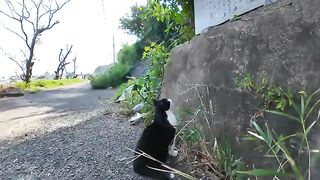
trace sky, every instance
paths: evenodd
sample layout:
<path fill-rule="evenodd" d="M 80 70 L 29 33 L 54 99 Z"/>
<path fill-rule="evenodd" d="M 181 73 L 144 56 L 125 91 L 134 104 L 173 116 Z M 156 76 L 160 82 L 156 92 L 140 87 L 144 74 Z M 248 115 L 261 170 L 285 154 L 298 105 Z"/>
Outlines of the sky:
<path fill-rule="evenodd" d="M 73 45 L 73 51 L 69 56 L 69 60 L 76 56 L 77 58 L 77 73 L 92 73 L 97 66 L 109 64 L 113 62 L 113 56 L 112 39 L 114 33 L 115 39 L 116 51 L 118 51 L 125 42 L 131 44 L 136 41 L 136 37 L 126 34 L 123 30 L 119 29 L 119 18 L 130 12 L 130 6 L 137 4 L 145 4 L 147 0 L 119 0 L 115 1 L 99 0 L 71 0 L 63 9 L 56 14 L 56 18 L 60 23 L 55 26 L 50 30 L 43 33 L 40 40 L 40 44 L 37 45 L 35 51 L 36 61 L 33 70 L 33 75 L 40 75 L 46 72 L 53 73 L 57 67 L 58 61 L 58 56 L 61 48 L 66 50 L 66 46 Z M 2 53 L 0 50 L 0 77 L 6 77 L 14 75 L 21 72 L 17 65 L 6 57 L 3 53 L 9 53 L 14 56 L 21 57 L 20 50 L 24 48 L 22 40 L 15 35 L 4 28 L 4 26 L 19 30 L 16 22 L 12 21 L 0 14 L 0 46 Z M 72 65 L 68 65 L 67 70 L 72 71 Z M 5 6 L 0 0 L 0 8 Z"/>

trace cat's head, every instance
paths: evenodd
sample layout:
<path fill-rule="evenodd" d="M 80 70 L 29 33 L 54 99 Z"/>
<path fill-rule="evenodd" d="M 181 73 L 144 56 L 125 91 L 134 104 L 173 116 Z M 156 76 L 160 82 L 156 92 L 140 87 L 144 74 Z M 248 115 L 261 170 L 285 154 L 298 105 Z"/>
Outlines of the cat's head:
<path fill-rule="evenodd" d="M 170 99 L 164 99 L 166 98 L 159 100 L 154 100 L 153 99 L 156 110 L 168 111 L 171 107 L 172 105 L 172 100 Z"/>

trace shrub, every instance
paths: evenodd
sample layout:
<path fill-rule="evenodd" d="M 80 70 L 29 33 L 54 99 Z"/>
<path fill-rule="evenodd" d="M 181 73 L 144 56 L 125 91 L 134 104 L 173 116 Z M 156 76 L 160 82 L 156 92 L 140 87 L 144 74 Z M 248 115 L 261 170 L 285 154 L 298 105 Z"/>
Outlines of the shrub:
<path fill-rule="evenodd" d="M 132 67 L 132 66 L 119 63 L 117 63 L 107 71 L 104 73 L 100 75 L 90 77 L 90 82 L 93 89 L 102 89 L 110 87 L 116 87 L 127 80 L 126 76 L 127 76 L 130 71 Z"/>
<path fill-rule="evenodd" d="M 143 51 L 143 50 L 142 46 L 141 48 L 138 41 L 137 43 L 136 43 L 132 45 L 126 45 L 128 44 L 123 45 L 122 49 L 120 49 L 117 55 L 117 59 L 118 63 L 130 65 L 132 66 L 136 62 L 141 59 Z"/>

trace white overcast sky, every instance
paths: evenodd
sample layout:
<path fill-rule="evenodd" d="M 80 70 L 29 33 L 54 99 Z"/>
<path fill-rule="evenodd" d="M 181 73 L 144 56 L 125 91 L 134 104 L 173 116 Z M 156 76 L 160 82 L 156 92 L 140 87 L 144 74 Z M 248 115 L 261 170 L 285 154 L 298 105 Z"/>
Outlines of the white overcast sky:
<path fill-rule="evenodd" d="M 129 44 L 135 42 L 136 38 L 127 34 L 119 29 L 119 18 L 130 12 L 130 7 L 135 4 L 145 4 L 146 0 L 119 0 L 115 1 L 99 0 L 72 0 L 57 14 L 56 19 L 61 22 L 50 30 L 45 32 L 41 37 L 41 44 L 36 47 L 35 55 L 38 60 L 33 67 L 34 75 L 39 75 L 47 72 L 52 73 L 56 68 L 58 61 L 58 56 L 60 49 L 72 44 L 74 45 L 69 61 L 72 57 L 77 56 L 78 66 L 77 72 L 92 73 L 95 68 L 100 65 L 104 65 L 112 63 L 112 35 L 115 34 L 116 50 L 118 51 L 122 44 L 128 42 Z M 0 39 L 0 47 L 5 51 L 18 56 L 23 42 L 13 34 L 3 28 L 3 24 L 15 29 L 14 21 L 10 21 L 2 15 L 0 15 Z M 0 77 L 14 75 L 16 71 L 20 73 L 19 68 L 0 51 Z M 0 0 L 0 8 L 3 7 L 4 0 Z M 104 7 L 105 17 L 103 11 L 103 3 Z"/>

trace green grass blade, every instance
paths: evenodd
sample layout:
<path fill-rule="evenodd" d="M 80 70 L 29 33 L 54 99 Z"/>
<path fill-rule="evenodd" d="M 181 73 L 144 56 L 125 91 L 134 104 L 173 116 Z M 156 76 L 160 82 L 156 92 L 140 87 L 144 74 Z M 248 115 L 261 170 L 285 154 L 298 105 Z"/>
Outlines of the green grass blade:
<path fill-rule="evenodd" d="M 258 131 L 260 135 L 263 135 L 264 134 L 260 127 L 259 126 L 256 122 L 252 122 L 252 123 L 257 131 Z"/>
<path fill-rule="evenodd" d="M 303 119 L 304 118 L 305 108 L 304 98 L 304 94 L 301 94 L 300 97 L 300 104 L 301 102 L 300 109 L 301 109 L 300 112 L 301 112 L 300 115 L 300 119 Z"/>
<path fill-rule="evenodd" d="M 312 94 L 308 97 L 305 105 L 306 105 L 307 108 L 309 104 L 313 97 L 319 92 L 320 92 L 320 88 L 317 90 Z"/>
<path fill-rule="evenodd" d="M 265 139 L 261 136 L 253 132 L 249 131 L 248 132 L 249 134 L 257 138 L 258 139 L 259 139 L 263 141 L 265 141 Z"/>
<path fill-rule="evenodd" d="M 309 132 L 315 124 L 317 121 L 313 121 L 309 127 L 307 127 L 305 134 L 306 137 L 309 133 Z"/>
<path fill-rule="evenodd" d="M 295 102 L 292 102 L 292 106 L 295 111 L 297 114 L 298 115 L 300 116 L 301 113 L 300 110 Z"/>
<path fill-rule="evenodd" d="M 277 145 L 281 150 L 284 154 L 290 165 L 298 180 L 302 180 L 304 179 L 302 174 L 295 162 L 290 153 L 283 143 L 281 143 L 275 142 Z"/>
<path fill-rule="evenodd" d="M 300 122 L 300 119 L 292 115 L 282 112 L 270 110 L 264 110 L 267 112 L 273 114 L 279 115 L 285 117 L 289 119 L 294 120 L 298 122 Z"/>
<path fill-rule="evenodd" d="M 254 170 L 242 171 L 237 171 L 237 173 L 242 174 L 253 176 L 287 176 L 289 175 L 285 173 L 280 171 L 279 173 L 276 169 L 252 169 Z"/>
<path fill-rule="evenodd" d="M 309 116 L 313 111 L 316 106 L 320 103 L 320 98 L 309 110 L 306 116 L 305 115 L 305 120 L 307 120 Z M 319 119 L 319 113 L 317 118 Z"/>

